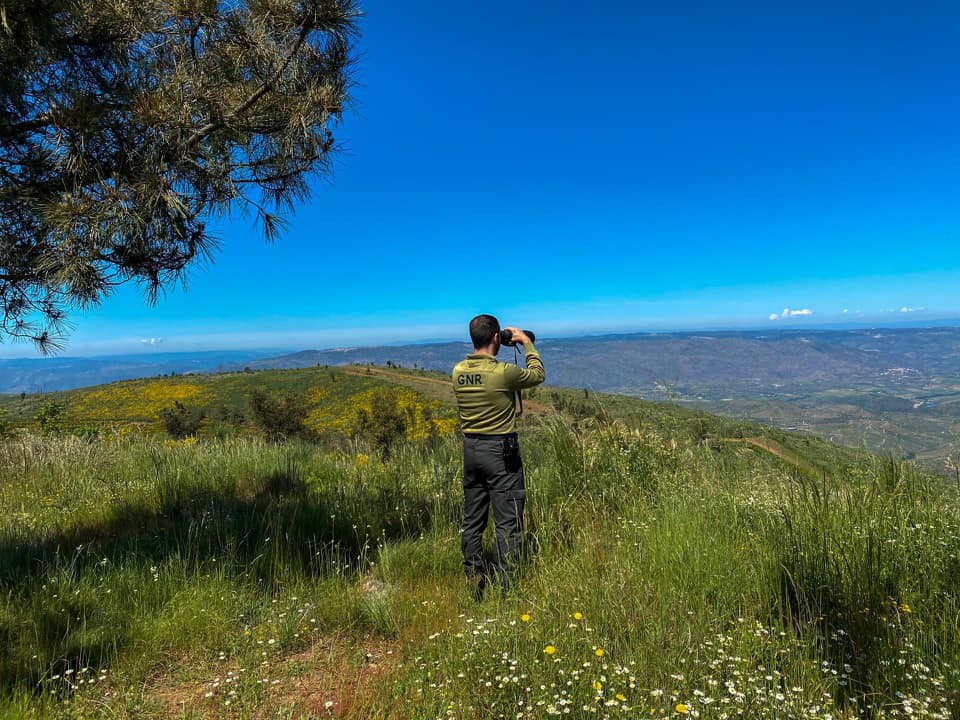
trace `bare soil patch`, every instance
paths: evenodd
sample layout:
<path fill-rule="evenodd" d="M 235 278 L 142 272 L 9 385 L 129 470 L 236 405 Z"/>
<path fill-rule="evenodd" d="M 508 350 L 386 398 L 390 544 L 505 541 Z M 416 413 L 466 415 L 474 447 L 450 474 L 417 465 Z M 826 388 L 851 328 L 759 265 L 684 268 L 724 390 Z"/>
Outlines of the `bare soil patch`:
<path fill-rule="evenodd" d="M 400 661 L 399 644 L 379 638 L 366 638 L 360 641 L 341 637 L 319 639 L 308 647 L 274 660 L 269 674 L 272 679 L 260 696 L 256 708 L 251 711 L 249 700 L 244 701 L 243 716 L 257 719 L 275 717 L 281 709 L 284 717 L 321 718 L 345 718 L 354 706 L 374 692 L 373 686 Z M 224 702 L 231 687 L 230 678 L 239 678 L 239 668 L 220 667 L 217 678 L 204 681 L 178 682 L 170 678 L 162 678 L 145 692 L 148 707 L 156 708 L 156 718 L 181 718 L 185 716 L 207 718 L 233 717 L 232 708 Z"/>

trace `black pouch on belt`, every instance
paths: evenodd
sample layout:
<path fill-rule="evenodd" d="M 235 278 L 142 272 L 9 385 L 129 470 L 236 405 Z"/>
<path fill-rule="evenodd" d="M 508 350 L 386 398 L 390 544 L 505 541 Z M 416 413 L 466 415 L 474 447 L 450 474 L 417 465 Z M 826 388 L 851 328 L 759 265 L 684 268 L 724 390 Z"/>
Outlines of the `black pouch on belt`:
<path fill-rule="evenodd" d="M 509 436 L 504 439 L 503 446 L 503 453 L 506 472 L 513 473 L 521 471 L 522 465 L 518 438 L 515 436 Z"/>

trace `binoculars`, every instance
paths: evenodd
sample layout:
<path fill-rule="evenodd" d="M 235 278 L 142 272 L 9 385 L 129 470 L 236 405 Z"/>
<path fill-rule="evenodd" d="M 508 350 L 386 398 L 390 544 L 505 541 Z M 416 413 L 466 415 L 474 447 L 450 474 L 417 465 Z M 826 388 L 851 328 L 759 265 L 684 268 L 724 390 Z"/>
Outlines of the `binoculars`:
<path fill-rule="evenodd" d="M 508 329 L 502 329 L 500 332 L 500 340 L 502 345 L 507 346 L 515 346 L 517 342 L 512 339 L 512 332 Z M 535 342 L 535 335 L 533 331 L 529 330 L 522 330 L 529 338 L 531 342 Z"/>

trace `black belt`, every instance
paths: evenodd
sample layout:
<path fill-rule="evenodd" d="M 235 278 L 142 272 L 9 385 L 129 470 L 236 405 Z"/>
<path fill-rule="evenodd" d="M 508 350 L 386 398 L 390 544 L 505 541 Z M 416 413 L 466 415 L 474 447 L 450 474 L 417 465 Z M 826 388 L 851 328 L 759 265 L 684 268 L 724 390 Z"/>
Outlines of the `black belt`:
<path fill-rule="evenodd" d="M 517 433 L 513 432 L 504 434 L 488 434 L 470 433 L 464 432 L 463 436 L 467 438 L 476 439 L 499 439 L 518 438 Z"/>

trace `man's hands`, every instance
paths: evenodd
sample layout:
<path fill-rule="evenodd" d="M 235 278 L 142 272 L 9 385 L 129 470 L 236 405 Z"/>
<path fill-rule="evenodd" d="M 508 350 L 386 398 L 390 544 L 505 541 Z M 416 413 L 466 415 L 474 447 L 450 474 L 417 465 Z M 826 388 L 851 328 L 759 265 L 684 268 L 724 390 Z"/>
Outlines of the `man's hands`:
<path fill-rule="evenodd" d="M 518 344 L 525 344 L 531 341 L 527 334 L 522 329 L 514 327 L 508 327 L 503 329 L 511 331 L 511 342 Z"/>

